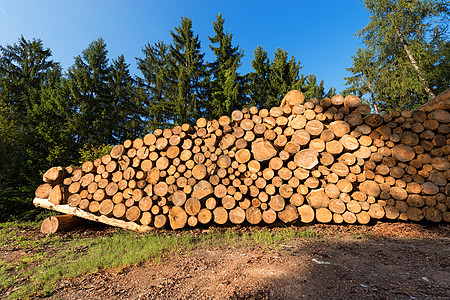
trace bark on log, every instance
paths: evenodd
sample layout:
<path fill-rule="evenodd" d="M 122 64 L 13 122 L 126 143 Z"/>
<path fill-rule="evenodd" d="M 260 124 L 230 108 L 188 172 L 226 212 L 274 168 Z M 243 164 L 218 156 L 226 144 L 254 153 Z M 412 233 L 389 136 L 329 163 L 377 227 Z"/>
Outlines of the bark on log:
<path fill-rule="evenodd" d="M 109 225 L 135 231 L 141 232 L 145 232 L 153 230 L 152 227 L 139 225 L 133 222 L 130 222 L 119 220 L 101 215 L 101 216 L 94 215 L 79 208 L 71 207 L 67 205 L 55 205 L 46 199 L 35 198 L 32 203 L 36 206 L 51 210 L 57 211 L 65 214 L 69 214 L 74 215 L 78 217 L 93 221 L 100 222 Z"/>

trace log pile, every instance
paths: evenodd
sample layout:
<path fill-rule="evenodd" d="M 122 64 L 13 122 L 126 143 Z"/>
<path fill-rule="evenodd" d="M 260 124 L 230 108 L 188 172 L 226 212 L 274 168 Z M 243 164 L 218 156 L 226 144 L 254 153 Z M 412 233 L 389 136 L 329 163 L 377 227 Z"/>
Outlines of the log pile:
<path fill-rule="evenodd" d="M 80 168 L 68 167 L 53 167 L 44 174 L 44 183 L 37 188 L 35 202 L 45 198 L 50 205 L 72 207 L 98 216 L 130 222 L 150 228 L 169 226 L 174 229 L 209 224 L 253 224 L 329 222 L 367 224 L 373 219 L 450 222 L 450 199 L 447 195 L 450 175 L 450 145 L 447 141 L 450 136 L 450 112 L 444 109 L 393 112 L 384 116 L 371 114 L 371 109 L 355 96 L 343 97 L 339 95 L 319 100 L 314 98 L 305 102 L 302 92 L 292 91 L 287 94 L 280 107 L 274 107 L 269 110 L 252 107 L 234 111 L 230 116 L 223 116 L 217 120 L 198 119 L 195 126 L 187 124 L 163 130 L 159 129 L 143 137 L 114 146 L 111 153 L 93 161 L 86 161 Z"/>

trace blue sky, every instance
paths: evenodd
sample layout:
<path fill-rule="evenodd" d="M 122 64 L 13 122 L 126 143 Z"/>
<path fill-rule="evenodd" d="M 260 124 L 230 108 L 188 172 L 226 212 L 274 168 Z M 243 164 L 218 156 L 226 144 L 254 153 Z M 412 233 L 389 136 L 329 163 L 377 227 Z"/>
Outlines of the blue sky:
<path fill-rule="evenodd" d="M 233 44 L 244 50 L 244 56 L 240 72 L 244 74 L 252 71 L 251 64 L 254 49 L 260 44 L 273 58 L 273 51 L 280 47 L 301 62 L 303 74 L 315 74 L 318 79 L 324 78 L 326 87 L 335 86 L 338 92 L 344 89 L 344 77 L 350 74 L 344 69 L 352 65 L 352 58 L 361 42 L 354 34 L 369 22 L 369 17 L 361 2 L 356 0 L 336 1 L 332 0 L 322 1 L 299 0 L 295 1 L 221 1 L 205 0 L 167 1 L 65 0 L 0 0 L 0 45 L 14 44 L 22 34 L 27 39 L 39 38 L 53 52 L 53 60 L 60 62 L 65 70 L 74 63 L 74 56 L 78 55 L 94 40 L 101 37 L 106 41 L 110 59 L 124 54 L 133 74 L 140 75 L 136 68 L 135 57 L 142 57 L 142 48 L 148 43 L 152 44 L 160 40 L 167 43 L 171 42 L 170 31 L 180 24 L 181 17 L 186 16 L 192 19 L 194 33 L 200 36 L 202 49 L 206 54 L 206 60 L 213 61 L 207 37 L 214 35 L 212 24 L 218 13 L 222 13 L 225 20 L 225 30 L 233 34 Z"/>

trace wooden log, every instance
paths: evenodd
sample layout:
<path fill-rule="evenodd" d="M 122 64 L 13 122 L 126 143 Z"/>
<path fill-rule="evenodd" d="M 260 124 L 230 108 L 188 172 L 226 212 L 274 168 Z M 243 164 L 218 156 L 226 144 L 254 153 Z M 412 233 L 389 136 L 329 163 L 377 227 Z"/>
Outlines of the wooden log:
<path fill-rule="evenodd" d="M 290 205 L 286 205 L 286 206 L 283 210 L 278 213 L 278 218 L 285 223 L 292 223 L 296 221 L 299 217 L 299 214 L 296 206 L 289 204 Z"/>
<path fill-rule="evenodd" d="M 109 199 L 106 199 L 100 202 L 100 205 L 98 210 L 100 214 L 107 216 L 112 216 L 114 205 L 113 201 Z"/>
<path fill-rule="evenodd" d="M 59 167 L 53 167 L 46 171 L 43 176 L 43 181 L 49 183 L 54 184 L 58 183 L 62 181 L 64 176 L 64 170 L 62 167 L 58 166 Z"/>
<path fill-rule="evenodd" d="M 280 105 L 280 107 L 287 106 L 285 105 L 289 106 L 294 107 L 292 106 L 300 105 L 304 102 L 305 98 L 304 94 L 301 92 L 297 90 L 291 90 L 285 95 Z"/>
<path fill-rule="evenodd" d="M 228 213 L 226 209 L 220 206 L 221 207 L 216 207 L 213 211 L 214 221 L 215 223 L 221 225 L 225 224 L 228 220 Z"/>
<path fill-rule="evenodd" d="M 262 214 L 262 220 L 267 224 L 271 224 L 275 222 L 277 218 L 277 213 L 273 210 L 269 208 L 269 209 L 263 211 Z M 250 208 L 248 209 L 252 209 L 249 213 L 249 214 L 252 213 L 259 211 L 261 211 L 257 208 L 254 209 Z M 258 216 L 255 221 L 254 219 L 252 222 L 256 222 L 258 220 Z M 256 214 L 258 214 L 257 212 Z"/>
<path fill-rule="evenodd" d="M 323 223 L 327 223 L 331 222 L 332 218 L 332 213 L 327 208 L 323 207 L 316 209 L 316 217 L 317 221 Z"/>
<path fill-rule="evenodd" d="M 202 208 L 199 212 L 197 216 L 198 221 L 203 224 L 207 224 L 211 221 L 212 217 L 212 214 L 210 210 L 206 208 Z"/>
<path fill-rule="evenodd" d="M 264 162 L 269 160 L 277 154 L 277 151 L 272 144 L 268 141 L 262 138 L 259 138 L 252 142 L 251 151 L 255 160 L 259 162 Z"/>
<path fill-rule="evenodd" d="M 67 214 L 65 215 L 52 216 L 45 219 L 42 223 L 40 229 L 41 233 L 46 234 L 54 234 L 54 233 L 75 228 L 81 224 L 86 223 L 84 219 L 75 216 L 73 215 Z"/>
<path fill-rule="evenodd" d="M 343 121 L 333 121 L 335 122 L 331 122 L 328 129 L 332 131 L 335 136 L 340 138 L 341 137 L 350 132 L 350 126 L 347 122 Z"/>
<path fill-rule="evenodd" d="M 306 198 L 309 205 L 313 208 L 329 207 L 328 206 L 330 200 L 326 194 L 323 188 L 315 190 L 314 190 L 309 193 Z"/>
<path fill-rule="evenodd" d="M 153 223 L 155 228 L 160 228 L 164 227 L 167 223 L 168 219 L 166 215 L 162 214 L 159 214 L 154 216 L 154 223 Z"/>
<path fill-rule="evenodd" d="M 184 207 L 185 212 L 189 215 L 197 215 L 199 212 L 201 208 L 201 204 L 199 200 L 195 198 L 190 198 L 185 202 Z"/>
<path fill-rule="evenodd" d="M 277 212 L 281 211 L 283 210 L 285 206 L 285 202 L 284 198 L 279 195 L 275 195 L 270 197 L 270 200 L 268 204 L 270 208 Z"/>
<path fill-rule="evenodd" d="M 403 162 L 408 162 L 415 158 L 415 152 L 413 148 L 407 145 L 403 144 L 400 144 L 393 147 L 392 152 L 393 157 L 398 161 Z"/>
<path fill-rule="evenodd" d="M 380 186 L 375 182 L 370 180 L 366 180 L 368 181 L 365 181 L 359 185 L 359 190 L 369 196 L 377 197 L 380 195 L 381 191 Z"/>
<path fill-rule="evenodd" d="M 52 190 L 52 186 L 48 183 L 43 183 L 45 184 L 42 184 L 36 189 L 35 194 L 36 198 L 45 199 L 47 199 L 49 196 Z M 70 190 L 69 188 L 69 192 L 71 192 Z M 79 182 L 78 185 L 80 185 Z M 78 192 L 77 190 L 76 192 Z M 78 189 L 79 191 L 79 188 Z"/>
<path fill-rule="evenodd" d="M 311 149 L 304 149 L 297 153 L 294 157 L 294 161 L 296 162 L 299 167 L 304 169 L 309 170 L 315 167 L 318 163 L 318 153 L 315 151 Z"/>
<path fill-rule="evenodd" d="M 192 195 L 193 198 L 197 198 L 200 201 L 210 196 L 214 193 L 214 189 L 212 185 L 208 181 L 204 180 L 202 180 L 195 184 L 193 188 Z"/>
<path fill-rule="evenodd" d="M 306 123 L 305 130 L 312 136 L 319 136 L 322 132 L 324 127 L 322 123 L 323 122 L 321 122 L 317 120 L 311 120 Z"/>
<path fill-rule="evenodd" d="M 244 222 L 246 217 L 246 215 L 245 210 L 238 206 L 231 210 L 230 209 L 229 215 L 229 219 L 231 223 L 236 224 L 240 224 Z"/>
<path fill-rule="evenodd" d="M 78 217 L 93 221 L 100 222 L 105 224 L 122 228 L 135 231 L 144 232 L 148 231 L 153 229 L 151 227 L 139 225 L 133 222 L 129 222 L 120 220 L 113 218 L 107 217 L 102 215 L 98 216 L 85 211 L 80 208 L 71 207 L 67 205 L 55 205 L 50 202 L 46 199 L 35 198 L 33 201 L 33 205 L 40 207 L 61 212 L 61 213 L 74 215 Z M 90 202 L 85 199 L 85 202 Z"/>
<path fill-rule="evenodd" d="M 345 212 L 346 208 L 346 204 L 340 199 L 331 199 L 329 203 L 329 210 L 334 213 L 341 214 L 342 214 Z"/>
<path fill-rule="evenodd" d="M 420 209 L 416 207 L 411 207 L 407 210 L 406 215 L 409 220 L 416 221 L 420 221 L 424 218 L 423 211 Z"/>
<path fill-rule="evenodd" d="M 169 211 L 169 221 L 170 225 L 173 230 L 180 229 L 185 227 L 187 222 L 188 216 L 185 210 L 178 206 L 173 206 Z"/>
<path fill-rule="evenodd" d="M 370 208 L 368 212 L 371 218 L 378 219 L 380 219 L 384 217 L 385 216 L 385 212 L 384 208 L 380 204 L 374 203 L 370 205 Z"/>
<path fill-rule="evenodd" d="M 235 154 L 235 158 L 237 162 L 243 164 L 249 162 L 251 158 L 251 154 L 249 150 L 247 149 L 239 149 Z"/>
<path fill-rule="evenodd" d="M 344 106 L 347 107 L 351 109 L 355 109 L 356 108 L 362 104 L 362 102 L 360 98 L 354 95 L 347 95 L 344 99 Z"/>

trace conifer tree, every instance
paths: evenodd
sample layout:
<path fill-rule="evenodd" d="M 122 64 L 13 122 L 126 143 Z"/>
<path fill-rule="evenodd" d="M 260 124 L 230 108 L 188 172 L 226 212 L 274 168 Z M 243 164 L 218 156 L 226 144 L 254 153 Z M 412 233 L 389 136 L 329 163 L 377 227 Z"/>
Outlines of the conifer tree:
<path fill-rule="evenodd" d="M 51 165 L 69 163 L 71 159 L 71 145 L 70 141 L 71 136 L 66 124 L 70 121 L 66 112 L 70 109 L 61 89 L 61 69 L 59 65 L 51 60 L 51 50 L 44 47 L 41 40 L 34 40 L 30 41 L 21 36 L 16 44 L 4 46 L 0 46 L 0 157 L 0 208 L 4 213 L 0 216 L 0 220 L 13 216 L 20 218 L 24 212 L 33 211 L 31 201 L 34 189 L 41 180 L 39 172 L 46 169 Z"/>
<path fill-rule="evenodd" d="M 80 147 L 87 145 L 99 146 L 103 144 L 114 144 L 118 142 L 117 138 L 114 134 L 115 126 L 121 117 L 115 114 L 114 107 L 114 102 L 109 89 L 109 78 L 111 69 L 108 62 L 106 44 L 101 38 L 92 42 L 79 56 L 75 57 L 75 64 L 69 68 L 67 76 L 67 85 L 70 91 L 70 99 L 75 107 L 73 118 L 74 118 L 74 129 L 77 133 L 76 142 Z"/>
<path fill-rule="evenodd" d="M 252 61 L 252 65 L 254 71 L 247 75 L 249 82 L 249 93 L 253 101 L 260 107 L 269 108 L 280 104 L 285 94 L 291 90 L 296 89 L 302 91 L 308 99 L 314 97 L 321 99 L 326 96 L 330 96 L 335 92 L 335 88 L 330 88 L 328 92 L 324 94 L 324 87 L 323 80 L 317 86 L 317 80 L 315 75 L 309 75 L 305 76 L 300 73 L 301 66 L 300 62 L 296 60 L 294 56 L 289 57 L 288 52 L 278 48 L 274 55 L 272 62 L 263 48 L 259 46 L 254 52 L 255 57 Z"/>
<path fill-rule="evenodd" d="M 135 82 L 130 74 L 129 68 L 129 64 L 126 63 L 123 55 L 120 55 L 117 59 L 113 60 L 110 69 L 109 80 L 108 85 L 113 107 L 112 108 L 117 121 L 114 132 L 113 130 L 114 138 L 118 141 L 122 141 L 125 139 L 133 139 L 142 134 L 144 125 L 139 114 L 139 104 L 136 100 L 136 91 Z"/>
<path fill-rule="evenodd" d="M 301 90 L 304 94 L 306 99 L 314 98 L 321 99 L 325 97 L 331 97 L 336 94 L 336 90 L 334 87 L 330 87 L 327 93 L 325 93 L 324 80 L 322 79 L 318 85 L 317 82 L 317 78 L 314 74 L 310 74 L 306 76 L 305 77 L 302 73 L 300 81 L 301 83 Z"/>
<path fill-rule="evenodd" d="M 171 33 L 173 39 L 173 43 L 170 47 L 171 63 L 170 69 L 171 73 L 170 76 L 176 84 L 176 89 L 173 90 L 174 95 L 170 95 L 173 102 L 174 117 L 173 124 L 193 123 L 200 117 L 206 116 L 208 103 L 207 98 L 207 94 L 209 87 L 209 76 L 206 63 L 204 61 L 204 53 L 201 52 L 200 38 L 194 35 L 192 28 L 192 19 L 183 17 L 179 26 L 174 29 Z"/>
<path fill-rule="evenodd" d="M 138 69 L 142 72 L 143 78 L 138 78 L 138 109 L 141 120 L 145 121 L 147 125 L 145 130 L 152 131 L 158 128 L 164 128 L 173 124 L 174 116 L 174 98 L 176 94 L 176 81 L 171 77 L 174 73 L 170 68 L 175 64 L 170 62 L 172 58 L 169 51 L 169 46 L 160 41 L 153 45 L 147 44 L 143 50 L 144 58 L 137 58 Z"/>
<path fill-rule="evenodd" d="M 278 106 L 281 102 L 285 94 L 289 91 L 293 89 L 301 90 L 302 86 L 302 83 L 299 76 L 299 72 L 302 67 L 299 61 L 297 61 L 293 55 L 289 60 L 288 53 L 280 48 L 276 48 L 278 49 L 274 52 L 274 58 L 270 66 L 270 80 L 271 92 L 269 106 Z"/>
<path fill-rule="evenodd" d="M 354 94 L 361 98 L 365 96 L 368 100 L 374 110 L 375 113 L 378 113 L 378 107 L 375 88 L 379 86 L 375 84 L 379 71 L 375 60 L 373 51 L 363 48 L 358 48 L 356 55 L 352 56 L 353 62 L 353 66 L 345 69 L 349 71 L 354 75 L 344 78 L 348 87 L 343 93 L 344 95 L 349 94 Z"/>
<path fill-rule="evenodd" d="M 249 83 L 248 88 L 248 94 L 250 95 L 251 101 L 260 107 L 270 107 L 273 100 L 270 99 L 271 92 L 270 71 L 270 59 L 267 53 L 260 44 L 254 51 L 254 58 L 251 62 L 251 65 L 254 71 L 246 75 L 247 79 Z"/>
<path fill-rule="evenodd" d="M 213 25 L 215 36 L 208 38 L 211 43 L 210 48 L 216 57 L 215 61 L 210 64 L 212 79 L 210 89 L 211 102 L 209 108 L 209 114 L 210 118 L 218 118 L 223 115 L 230 115 L 233 110 L 240 108 L 245 104 L 245 98 L 243 88 L 243 79 L 237 71 L 241 64 L 241 60 L 243 56 L 243 52 L 238 46 L 232 47 L 232 35 L 224 31 L 224 19 L 221 14 L 218 14 Z"/>

